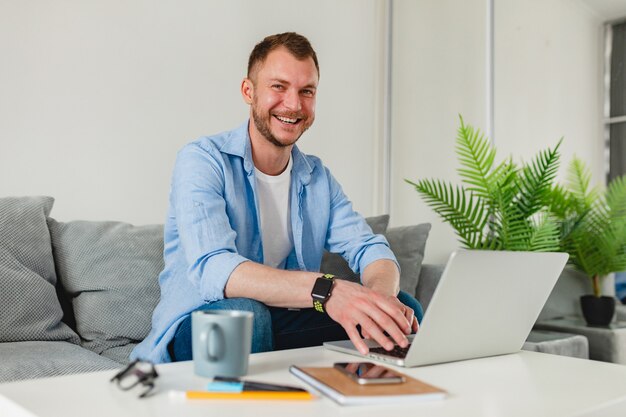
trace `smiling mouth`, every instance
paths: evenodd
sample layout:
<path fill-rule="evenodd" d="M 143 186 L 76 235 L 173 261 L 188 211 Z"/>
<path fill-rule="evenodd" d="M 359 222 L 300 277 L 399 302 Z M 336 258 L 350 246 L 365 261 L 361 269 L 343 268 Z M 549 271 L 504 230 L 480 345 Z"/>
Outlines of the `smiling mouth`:
<path fill-rule="evenodd" d="M 274 115 L 274 117 L 282 123 L 292 125 L 298 124 L 302 119 L 298 118 L 291 118 L 282 116 Z"/>

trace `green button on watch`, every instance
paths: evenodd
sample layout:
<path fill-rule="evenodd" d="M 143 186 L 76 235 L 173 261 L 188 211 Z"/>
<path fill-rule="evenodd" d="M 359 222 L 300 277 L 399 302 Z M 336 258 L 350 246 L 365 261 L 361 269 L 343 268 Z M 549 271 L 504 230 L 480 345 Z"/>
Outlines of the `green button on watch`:
<path fill-rule="evenodd" d="M 325 274 L 316 280 L 313 288 L 311 294 L 313 301 L 313 306 L 315 310 L 321 313 L 325 313 L 324 305 L 330 297 L 333 284 L 335 276 L 331 274 Z"/>

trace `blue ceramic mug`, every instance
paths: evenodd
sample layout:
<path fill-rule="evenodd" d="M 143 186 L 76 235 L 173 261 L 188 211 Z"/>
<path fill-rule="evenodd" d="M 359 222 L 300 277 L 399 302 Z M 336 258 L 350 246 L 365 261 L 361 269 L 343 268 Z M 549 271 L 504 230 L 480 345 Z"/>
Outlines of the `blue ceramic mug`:
<path fill-rule="evenodd" d="M 237 377 L 247 374 L 249 356 L 251 349 L 253 318 L 253 312 L 233 310 L 202 310 L 192 312 L 192 350 L 195 373 L 200 376 L 209 377 L 220 376 Z"/>

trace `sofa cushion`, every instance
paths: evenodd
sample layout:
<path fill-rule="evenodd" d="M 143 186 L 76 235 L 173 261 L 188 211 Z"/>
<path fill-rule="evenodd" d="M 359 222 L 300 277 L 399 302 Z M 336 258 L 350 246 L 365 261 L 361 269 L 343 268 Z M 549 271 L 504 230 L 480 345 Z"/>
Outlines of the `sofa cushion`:
<path fill-rule="evenodd" d="M 421 269 L 417 287 L 416 289 L 415 296 L 420 302 L 425 312 L 429 305 L 435 290 L 440 280 L 445 268 L 445 264 L 423 264 Z"/>
<path fill-rule="evenodd" d="M 30 341 L 22 342 L 0 343 L 0 382 L 6 382 L 29 379 L 105 370 L 119 368 L 120 364 L 98 355 L 77 345 L 61 341 L 51 342 Z"/>
<path fill-rule="evenodd" d="M 417 286 L 423 260 L 427 238 L 432 225 L 428 223 L 418 225 L 398 227 L 392 228 L 382 232 L 372 230 L 376 233 L 381 233 L 386 237 L 391 249 L 396 257 L 401 269 L 400 284 L 400 289 L 412 295 L 416 293 Z M 360 282 L 360 277 L 349 268 L 348 264 L 340 255 L 325 253 L 322 262 L 321 270 L 326 273 L 331 273 L 354 282 Z"/>
<path fill-rule="evenodd" d="M 419 278 L 424 257 L 426 243 L 431 226 L 430 222 L 416 225 L 397 227 L 388 230 L 385 235 L 393 252 L 396 257 L 401 268 L 400 283 L 400 289 L 412 295 L 416 293 Z"/>
<path fill-rule="evenodd" d="M 325 273 L 331 273 L 337 276 L 354 282 L 360 282 L 359 276 L 352 271 L 347 262 L 340 254 L 333 253 L 324 250 L 320 270 Z M 383 234 L 387 229 L 390 216 L 388 215 L 381 215 L 379 216 L 369 217 L 365 219 L 374 234 Z"/>
<path fill-rule="evenodd" d="M 159 225 L 137 226 L 119 222 L 76 221 L 64 223 L 49 218 L 49 225 L 58 277 L 70 297 L 75 316 L 76 328 L 83 346 L 99 354 L 108 349 L 127 345 L 142 340 L 150 331 L 152 313 L 161 296 L 157 277 L 163 268 L 163 227 Z"/>
<path fill-rule="evenodd" d="M 55 291 L 56 277 L 49 233 L 46 224 L 46 216 L 50 213 L 54 200 L 50 197 L 10 197 L 0 199 L 0 342 L 30 341 L 30 340 L 79 342 L 79 338 L 67 325 L 62 322 L 63 312 Z"/>
<path fill-rule="evenodd" d="M 105 350 L 101 353 L 101 357 L 102 356 L 124 365 L 130 363 L 129 357 L 132 351 L 137 344 L 138 343 L 129 343 L 125 345 L 113 347 Z"/>

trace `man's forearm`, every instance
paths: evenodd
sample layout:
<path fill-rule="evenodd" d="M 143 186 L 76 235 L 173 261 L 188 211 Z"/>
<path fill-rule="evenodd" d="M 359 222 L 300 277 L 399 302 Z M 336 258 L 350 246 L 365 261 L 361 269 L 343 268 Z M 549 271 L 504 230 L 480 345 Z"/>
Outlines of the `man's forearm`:
<path fill-rule="evenodd" d="M 225 298 L 232 298 L 243 297 L 257 300 L 269 306 L 299 308 L 308 308 L 312 307 L 311 291 L 315 281 L 321 274 L 316 272 L 296 271 L 288 271 L 272 268 L 268 266 L 250 261 L 241 264 L 232 272 L 224 290 Z"/>
<path fill-rule="evenodd" d="M 362 277 L 363 285 L 371 289 L 386 295 L 391 295 L 396 296 L 399 291 L 399 271 L 397 265 L 393 261 L 386 259 L 381 259 L 368 265 L 363 272 Z"/>
<path fill-rule="evenodd" d="M 306 308 L 311 307 L 311 298 L 310 294 L 316 278 L 320 276 L 318 272 L 295 271 L 287 271 L 273 268 L 250 261 L 241 264 L 232 272 L 224 291 L 226 298 L 234 298 L 241 297 L 255 299 L 267 305 L 279 307 Z M 363 285 L 382 294 L 397 296 L 399 289 L 399 272 L 395 263 L 390 260 L 378 260 L 367 266 L 363 272 L 362 279 Z"/>
<path fill-rule="evenodd" d="M 418 329 L 412 311 L 401 304 L 396 297 L 398 292 L 399 272 L 395 263 L 388 260 L 380 260 L 368 265 L 363 274 L 364 286 L 344 280 L 335 281 L 331 295 L 324 307 L 328 315 L 345 329 L 348 336 L 363 355 L 369 350 L 357 330 L 360 326 L 362 332 L 369 338 L 373 338 L 388 350 L 392 349 L 393 343 L 391 339 L 401 346 L 407 346 L 408 342 L 405 335 L 411 332 L 412 325 Z M 312 307 L 311 292 L 315 281 L 321 274 L 316 272 L 288 271 L 280 270 L 249 261 L 239 265 L 232 273 L 224 291 L 227 298 L 243 297 L 257 300 L 267 305 L 281 307 L 306 308 Z"/>

